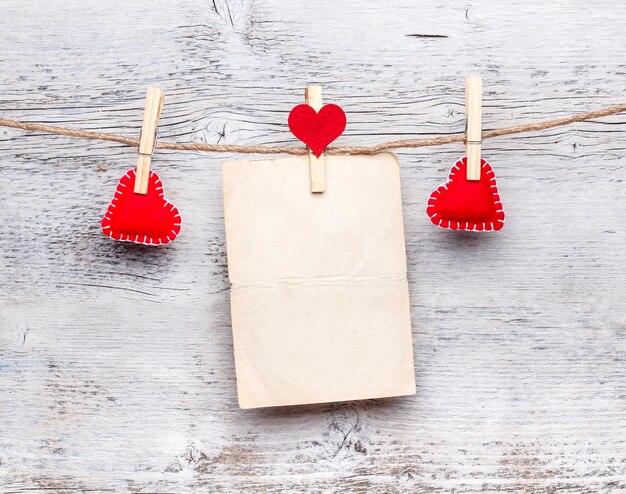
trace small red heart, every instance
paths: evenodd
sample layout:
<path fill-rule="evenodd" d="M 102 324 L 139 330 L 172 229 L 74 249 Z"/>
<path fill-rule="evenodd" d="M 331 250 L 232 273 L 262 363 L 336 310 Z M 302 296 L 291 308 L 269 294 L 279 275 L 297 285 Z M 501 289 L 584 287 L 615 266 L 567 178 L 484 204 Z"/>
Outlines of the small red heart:
<path fill-rule="evenodd" d="M 134 193 L 135 169 L 130 169 L 120 180 L 113 198 L 105 215 L 102 220 L 102 232 L 114 239 L 150 245 L 163 245 L 175 239 L 181 228 L 181 218 L 179 212 L 175 206 L 164 198 L 162 182 L 156 173 L 150 171 L 147 195 Z"/>
<path fill-rule="evenodd" d="M 451 169 L 447 182 L 433 191 L 428 201 L 427 212 L 433 223 L 441 227 L 456 230 L 485 231 L 500 230 L 503 226 L 505 217 L 496 182 L 495 175 L 491 167 L 485 160 L 481 160 L 481 179 L 477 181 L 467 181 L 466 176 L 466 157 L 458 161 Z"/>
<path fill-rule="evenodd" d="M 314 154 L 318 157 L 322 154 L 327 146 L 343 133 L 346 125 L 346 116 L 343 110 L 339 106 L 332 104 L 324 105 L 318 113 L 310 106 L 306 104 L 300 104 L 293 108 L 290 113 L 288 119 L 288 124 L 291 131 L 298 139 L 305 143 Z"/>

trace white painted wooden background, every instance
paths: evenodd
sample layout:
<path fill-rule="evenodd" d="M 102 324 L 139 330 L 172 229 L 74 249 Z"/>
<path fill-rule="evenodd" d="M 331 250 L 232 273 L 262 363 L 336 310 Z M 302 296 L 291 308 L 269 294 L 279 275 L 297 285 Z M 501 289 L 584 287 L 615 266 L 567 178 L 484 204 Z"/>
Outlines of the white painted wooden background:
<path fill-rule="evenodd" d="M 400 152 L 418 395 L 399 399 L 241 412 L 236 401 L 224 240 L 220 163 L 234 156 L 158 151 L 153 165 L 183 216 L 183 234 L 170 246 L 158 249 L 113 242 L 101 234 L 99 223 L 120 176 L 135 163 L 136 151 L 120 145 L 0 129 L 0 492 L 447 492 L 616 492 L 626 488 L 626 114 L 569 127 L 486 141 L 483 154 L 495 167 L 507 216 L 506 229 L 491 236 L 450 232 L 433 227 L 425 214 L 426 200 L 464 149 L 457 145 Z M 253 144 L 296 144 L 286 125 L 288 111 L 301 101 L 306 84 L 322 83 L 327 100 L 345 108 L 350 123 L 337 144 L 368 144 L 396 138 L 460 132 L 464 125 L 464 76 L 479 73 L 484 77 L 484 128 L 555 118 L 622 102 L 626 99 L 626 6 L 620 0 L 390 1 L 219 0 L 133 1 L 3 0 L 0 6 L 0 114 L 7 117 L 138 136 L 146 87 L 155 83 L 167 91 L 160 136 L 166 140 Z"/>

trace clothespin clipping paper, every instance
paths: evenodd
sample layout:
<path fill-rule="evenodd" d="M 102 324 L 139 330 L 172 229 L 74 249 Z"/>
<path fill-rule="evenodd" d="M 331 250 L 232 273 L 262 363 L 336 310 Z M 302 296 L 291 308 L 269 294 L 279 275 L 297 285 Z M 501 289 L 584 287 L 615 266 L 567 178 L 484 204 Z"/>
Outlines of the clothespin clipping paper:
<path fill-rule="evenodd" d="M 313 193 L 322 193 L 325 189 L 325 157 L 323 153 L 318 157 L 309 149 L 309 161 L 310 169 L 311 191 Z M 305 91 L 305 102 L 317 112 L 319 112 L 323 106 L 322 91 L 322 86 L 308 86 Z"/>

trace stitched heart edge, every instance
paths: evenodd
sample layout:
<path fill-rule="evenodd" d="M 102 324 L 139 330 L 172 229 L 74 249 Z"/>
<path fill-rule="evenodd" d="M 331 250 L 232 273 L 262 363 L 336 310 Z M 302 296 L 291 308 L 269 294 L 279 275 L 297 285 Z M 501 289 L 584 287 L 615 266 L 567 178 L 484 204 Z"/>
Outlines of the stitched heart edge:
<path fill-rule="evenodd" d="M 182 220 L 178 210 L 173 204 L 164 197 L 163 185 L 157 174 L 151 170 L 149 177 L 149 183 L 154 180 L 153 184 L 156 188 L 159 197 L 164 200 L 164 207 L 170 207 L 170 211 L 174 213 L 174 227 L 168 235 L 162 236 L 157 238 L 143 235 L 143 240 L 140 240 L 140 235 L 136 233 L 133 239 L 131 234 L 127 234 L 120 232 L 114 232 L 111 227 L 112 216 L 118 200 L 123 194 L 121 187 L 125 188 L 134 183 L 135 173 L 135 168 L 128 171 L 120 180 L 113 198 L 101 222 L 103 233 L 111 238 L 115 240 L 153 246 L 164 245 L 174 240 L 180 232 Z"/>
<path fill-rule="evenodd" d="M 466 156 L 456 162 L 451 168 L 446 182 L 433 191 L 429 198 L 426 211 L 432 223 L 442 228 L 453 230 L 457 230 L 481 232 L 497 231 L 503 228 L 505 216 L 497 187 L 495 174 L 491 166 L 483 159 L 481 161 L 481 174 L 488 178 L 494 201 L 494 206 L 497 208 L 492 218 L 487 221 L 482 222 L 462 222 L 455 220 L 450 220 L 442 217 L 437 218 L 436 204 L 435 203 L 442 194 L 444 190 L 448 190 L 448 185 L 461 170 L 461 166 L 466 167 Z"/>

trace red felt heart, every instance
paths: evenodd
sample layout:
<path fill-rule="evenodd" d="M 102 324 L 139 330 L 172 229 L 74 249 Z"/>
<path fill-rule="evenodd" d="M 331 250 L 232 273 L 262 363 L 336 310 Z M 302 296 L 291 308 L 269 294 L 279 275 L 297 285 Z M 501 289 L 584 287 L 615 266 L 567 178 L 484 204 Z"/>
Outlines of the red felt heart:
<path fill-rule="evenodd" d="M 318 157 L 322 154 L 327 146 L 343 133 L 346 125 L 346 116 L 343 110 L 339 106 L 332 104 L 324 105 L 318 113 L 310 106 L 306 104 L 300 104 L 293 108 L 290 113 L 288 119 L 288 124 L 291 131 L 298 139 L 305 143 L 314 154 Z"/>
<path fill-rule="evenodd" d="M 162 245 L 174 240 L 180 231 L 181 227 L 181 217 L 176 207 L 164 198 L 162 182 L 156 173 L 150 171 L 147 195 L 134 193 L 135 169 L 130 169 L 120 180 L 113 198 L 105 215 L 102 220 L 102 232 L 114 239 L 150 245 Z"/>
<path fill-rule="evenodd" d="M 491 167 L 485 160 L 481 160 L 481 179 L 477 181 L 467 181 L 466 176 L 466 157 L 458 160 L 451 170 L 447 182 L 433 191 L 428 201 L 427 212 L 433 223 L 441 227 L 456 230 L 487 231 L 500 230 L 503 226 L 505 217 L 496 182 L 495 175 Z"/>

